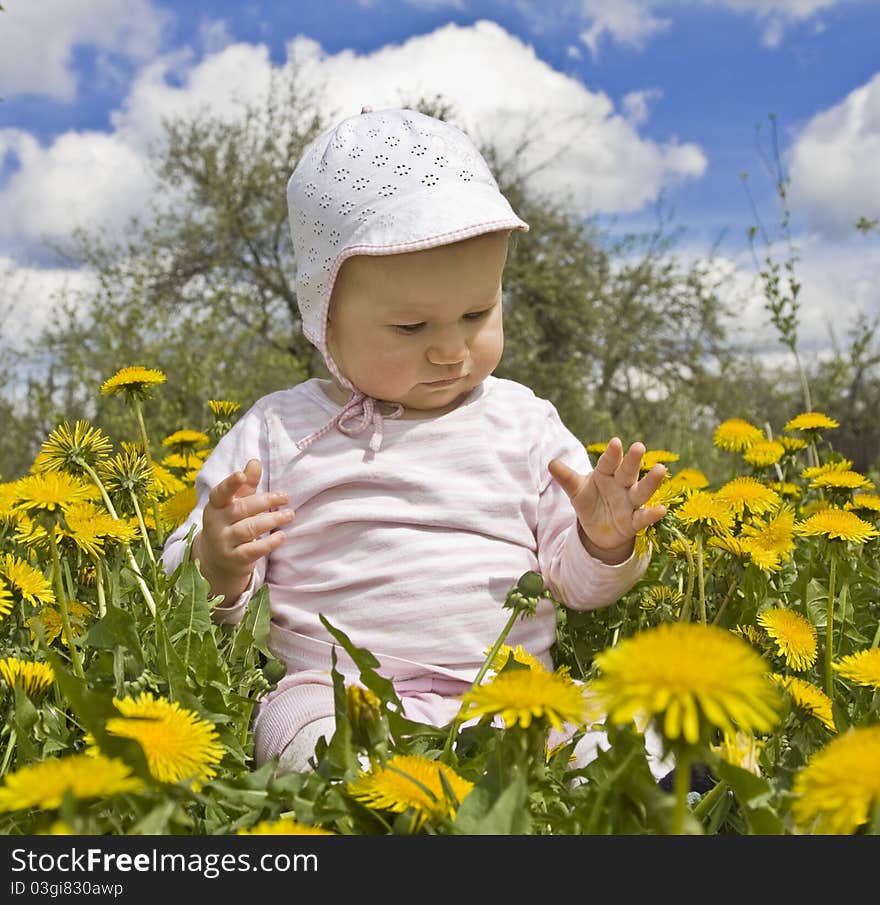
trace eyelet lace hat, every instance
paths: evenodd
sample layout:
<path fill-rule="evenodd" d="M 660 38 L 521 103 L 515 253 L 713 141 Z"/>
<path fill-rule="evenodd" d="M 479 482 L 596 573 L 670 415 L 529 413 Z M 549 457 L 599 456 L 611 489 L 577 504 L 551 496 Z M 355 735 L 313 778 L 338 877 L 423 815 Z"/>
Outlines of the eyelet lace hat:
<path fill-rule="evenodd" d="M 528 224 L 516 215 L 476 146 L 465 133 L 453 125 L 410 109 L 373 110 L 365 106 L 359 115 L 349 117 L 314 140 L 304 152 L 288 182 L 287 199 L 296 265 L 295 285 L 304 335 L 321 353 L 331 373 L 353 394 L 341 412 L 317 431 L 297 443 L 302 450 L 335 427 L 352 437 L 372 427 L 370 448 L 377 452 L 382 442 L 382 418 L 375 400 L 352 385 L 334 362 L 326 344 L 327 315 L 335 279 L 344 260 L 355 255 L 388 255 L 421 250 L 504 229 L 528 230 Z M 387 417 L 400 417 L 401 407 Z"/>

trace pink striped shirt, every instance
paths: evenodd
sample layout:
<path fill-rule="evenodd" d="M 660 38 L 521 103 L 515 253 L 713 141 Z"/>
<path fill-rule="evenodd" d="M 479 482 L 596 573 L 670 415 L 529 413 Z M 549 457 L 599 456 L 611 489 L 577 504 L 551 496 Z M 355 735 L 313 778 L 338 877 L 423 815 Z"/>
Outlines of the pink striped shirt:
<path fill-rule="evenodd" d="M 214 609 L 215 620 L 237 623 L 256 587 L 267 583 L 272 617 L 270 647 L 290 672 L 330 669 L 331 636 L 320 622 L 319 613 L 380 660 L 383 673 L 400 681 L 428 675 L 471 681 L 511 614 L 501 606 L 509 589 L 526 570 L 540 571 L 556 597 L 574 610 L 608 606 L 631 588 L 648 566 L 648 555 L 611 566 L 590 557 L 579 540 L 573 507 L 548 470 L 549 461 L 557 457 L 583 474 L 592 469 L 584 446 L 562 423 L 554 406 L 519 383 L 490 376 L 452 412 L 429 420 L 385 420 L 383 445 L 375 454 L 368 449 L 369 433 L 350 438 L 335 429 L 301 453 L 295 444 L 340 411 L 315 378 L 259 399 L 218 443 L 196 478 L 198 506 L 167 540 L 162 560 L 169 573 L 182 561 L 189 529 L 198 528 L 210 488 L 255 457 L 264 464 L 260 490 L 286 491 L 296 518 L 285 530 L 286 540 L 271 556 L 258 563 L 250 587 L 235 603 Z M 553 604 L 544 600 L 535 616 L 517 620 L 506 642 L 521 645 L 550 666 L 550 650 L 557 634 Z M 341 672 L 356 674 L 344 651 L 337 650 Z"/>

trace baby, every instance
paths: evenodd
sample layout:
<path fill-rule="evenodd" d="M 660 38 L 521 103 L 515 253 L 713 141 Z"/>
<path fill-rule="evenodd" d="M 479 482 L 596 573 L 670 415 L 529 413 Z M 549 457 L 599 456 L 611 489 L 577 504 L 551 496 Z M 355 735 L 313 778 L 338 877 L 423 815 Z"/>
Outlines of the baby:
<path fill-rule="evenodd" d="M 259 399 L 218 443 L 197 476 L 197 507 L 167 540 L 162 559 L 169 572 L 182 561 L 193 528 L 191 554 L 217 598 L 216 620 L 237 623 L 258 586 L 268 584 L 271 613 L 270 650 L 287 665 L 287 674 L 257 708 L 253 729 L 257 764 L 279 757 L 278 769 L 306 770 L 317 739 L 334 733 L 331 657 L 334 641 L 320 615 L 378 658 L 382 674 L 393 680 L 409 719 L 446 726 L 507 620 L 504 597 L 525 571 L 536 570 L 563 605 L 580 610 L 610 605 L 631 588 L 648 566 L 648 557 L 634 555 L 634 535 L 666 514 L 662 506 L 643 508 L 666 474 L 661 464 L 639 477 L 644 445 L 611 439 L 593 470 L 582 442 L 565 427 L 553 405 L 519 383 L 492 376 L 504 352 L 502 283 L 510 236 L 529 227 L 512 209 L 477 149 L 462 130 L 410 109 L 362 110 L 312 142 L 288 181 L 289 214 L 297 266 L 296 287 L 304 334 L 323 356 L 332 379 L 313 378 Z M 550 668 L 557 613 L 546 598 L 533 616 L 518 620 L 505 641 L 522 646 Z M 352 682 L 359 670 L 339 649 L 337 669 Z"/>

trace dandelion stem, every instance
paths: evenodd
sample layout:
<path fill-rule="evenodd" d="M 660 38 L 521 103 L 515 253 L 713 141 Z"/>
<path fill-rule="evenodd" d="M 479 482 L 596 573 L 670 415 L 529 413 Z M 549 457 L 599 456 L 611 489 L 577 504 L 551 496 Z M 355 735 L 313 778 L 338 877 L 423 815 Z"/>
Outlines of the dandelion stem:
<path fill-rule="evenodd" d="M 703 562 L 702 534 L 698 531 L 696 540 L 697 546 L 697 565 L 698 585 L 700 609 L 700 619 L 701 623 L 706 624 L 707 620 L 705 593 L 705 584 Z"/>
<path fill-rule="evenodd" d="M 669 525 L 669 529 L 681 542 L 684 550 L 688 565 L 688 582 L 680 612 L 679 621 L 684 622 L 689 621 L 690 617 L 691 604 L 694 586 L 695 570 L 693 558 L 687 538 L 673 526 Z"/>
<path fill-rule="evenodd" d="M 103 570 L 101 557 L 95 556 L 92 558 L 95 564 L 96 570 L 96 589 L 98 601 L 98 607 L 99 617 L 106 615 L 106 603 L 105 592 L 103 584 Z"/>
<path fill-rule="evenodd" d="M 691 758 L 689 749 L 685 745 L 677 751 L 673 783 L 674 805 L 671 828 L 671 835 L 683 835 L 687 808 L 687 797 L 690 790 L 690 772 Z"/>
<path fill-rule="evenodd" d="M 491 664 L 494 660 L 516 620 L 522 614 L 518 609 L 514 609 L 492 648 L 485 659 L 472 683 L 471 688 L 475 688 L 480 685 Z M 443 755 L 445 759 L 451 753 L 453 742 L 461 722 L 462 706 L 453 720 L 445 742 Z"/>
<path fill-rule="evenodd" d="M 712 625 L 717 625 L 720 619 L 738 586 L 738 580 L 733 580 L 730 585 L 722 603 L 713 619 Z"/>
<path fill-rule="evenodd" d="M 144 547 L 155 571 L 156 561 L 152 548 L 152 544 L 149 535 L 142 513 L 136 494 L 130 489 L 129 493 L 144 542 Z"/>
<path fill-rule="evenodd" d="M 828 595 L 826 610 L 826 638 L 825 661 L 825 688 L 827 696 L 833 700 L 832 660 L 833 656 L 833 629 L 834 607 L 836 576 L 836 557 L 833 552 L 830 559 Z"/>
<path fill-rule="evenodd" d="M 62 629 L 65 641 L 70 650 L 72 664 L 75 675 L 79 678 L 84 678 L 84 674 L 80 654 L 73 641 L 69 613 L 69 607 L 66 593 L 63 585 L 60 556 L 55 535 L 55 526 L 51 525 L 48 530 L 53 566 L 53 575 L 56 585 L 56 594 L 61 615 Z"/>
<path fill-rule="evenodd" d="M 17 738 L 15 726 L 11 726 L 7 743 L 4 753 L 2 764 L 0 767 L 0 777 L 7 773 L 13 752 L 15 748 Z"/>
<path fill-rule="evenodd" d="M 124 542 L 123 546 L 128 563 L 134 573 L 136 582 L 140 589 L 152 616 L 156 615 L 155 603 L 142 575 L 141 571 L 128 542 Z M 92 467 L 84 463 L 84 468 L 98 488 L 104 503 L 109 512 L 114 519 L 120 520 L 115 508 L 101 480 Z"/>

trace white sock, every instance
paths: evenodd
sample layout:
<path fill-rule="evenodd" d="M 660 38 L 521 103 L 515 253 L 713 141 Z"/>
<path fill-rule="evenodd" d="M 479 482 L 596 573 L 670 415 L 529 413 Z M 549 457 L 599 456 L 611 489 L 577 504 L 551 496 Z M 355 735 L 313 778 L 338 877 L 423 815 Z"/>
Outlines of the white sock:
<path fill-rule="evenodd" d="M 276 773 L 297 772 L 302 772 L 310 770 L 309 759 L 313 756 L 318 739 L 323 736 L 329 741 L 335 731 L 335 717 L 331 716 L 318 719 L 308 723 L 299 731 L 283 750 L 280 756 Z"/>

